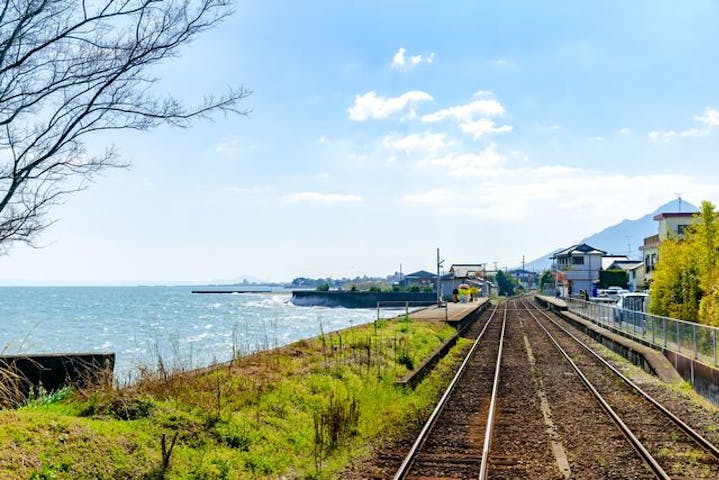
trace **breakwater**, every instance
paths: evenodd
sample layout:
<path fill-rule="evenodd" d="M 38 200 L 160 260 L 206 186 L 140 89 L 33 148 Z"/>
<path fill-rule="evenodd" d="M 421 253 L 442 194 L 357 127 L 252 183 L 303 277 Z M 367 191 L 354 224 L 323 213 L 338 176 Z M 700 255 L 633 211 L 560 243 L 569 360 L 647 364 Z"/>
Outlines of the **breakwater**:
<path fill-rule="evenodd" d="M 50 393 L 66 386 L 74 386 L 80 388 L 101 385 L 112 385 L 115 360 L 115 353 L 62 353 L 58 354 L 22 355 L 0 355 L 0 390 L 2 397 L 0 403 L 5 404 L 19 405 L 35 391 L 41 387 Z"/>
<path fill-rule="evenodd" d="M 332 291 L 296 290 L 292 292 L 291 302 L 298 306 L 314 306 L 356 308 L 376 308 L 378 303 L 386 307 L 390 306 L 395 302 L 397 307 L 406 305 L 413 306 L 426 306 L 436 302 L 437 298 L 435 292 L 372 292 Z"/>

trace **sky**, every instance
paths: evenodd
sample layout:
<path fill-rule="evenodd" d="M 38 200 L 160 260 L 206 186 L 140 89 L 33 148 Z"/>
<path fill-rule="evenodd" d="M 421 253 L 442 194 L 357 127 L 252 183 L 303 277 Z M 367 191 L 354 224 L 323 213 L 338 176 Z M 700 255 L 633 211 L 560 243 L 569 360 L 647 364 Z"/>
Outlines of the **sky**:
<path fill-rule="evenodd" d="M 248 116 L 220 115 L 184 129 L 169 128 L 98 135 L 88 142 L 89 150 L 100 152 L 113 143 L 131 169 L 109 171 L 50 213 L 58 221 L 37 238 L 38 249 L 16 244 L 0 261 L 0 284 L 136 284 L 233 281 L 245 276 L 268 281 L 286 281 L 296 277 L 384 275 L 397 271 L 435 270 L 437 247 L 446 263 L 486 263 L 512 267 L 579 240 L 625 219 L 634 219 L 679 196 L 698 206 L 703 199 L 719 203 L 719 57 L 719 2 L 621 1 L 585 2 L 391 1 L 236 1 L 233 15 L 157 69 L 160 89 L 193 105 L 208 93 L 242 85 L 253 92 L 240 106 L 252 111 Z"/>

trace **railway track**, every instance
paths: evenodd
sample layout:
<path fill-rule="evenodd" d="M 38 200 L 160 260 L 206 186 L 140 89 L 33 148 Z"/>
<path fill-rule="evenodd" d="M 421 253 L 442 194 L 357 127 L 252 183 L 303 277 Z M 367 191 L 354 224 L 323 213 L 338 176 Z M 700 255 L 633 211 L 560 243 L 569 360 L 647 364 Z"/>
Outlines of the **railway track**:
<path fill-rule="evenodd" d="M 643 461 L 655 478 L 666 479 L 672 478 L 677 479 L 719 478 L 719 449 L 610 364 L 586 342 L 546 311 L 531 308 L 523 301 L 525 307 L 534 320 L 565 358 L 604 410 L 613 420 L 631 447 Z"/>
<path fill-rule="evenodd" d="M 502 309 L 495 307 L 464 360 L 394 476 L 395 480 L 419 478 L 473 478 L 481 467 L 484 441 L 491 426 L 487 419 L 492 418 L 493 406 L 491 401 L 492 391 L 496 392 L 498 370 L 496 366 L 501 354 L 506 318 L 506 307 Z"/>
<path fill-rule="evenodd" d="M 619 372 L 549 313 L 521 299 L 509 301 L 493 310 L 455 376 L 394 475 L 394 479 L 466 478 L 493 479 L 528 478 L 560 479 L 567 478 L 641 478 L 680 479 L 719 478 L 719 450 Z"/>

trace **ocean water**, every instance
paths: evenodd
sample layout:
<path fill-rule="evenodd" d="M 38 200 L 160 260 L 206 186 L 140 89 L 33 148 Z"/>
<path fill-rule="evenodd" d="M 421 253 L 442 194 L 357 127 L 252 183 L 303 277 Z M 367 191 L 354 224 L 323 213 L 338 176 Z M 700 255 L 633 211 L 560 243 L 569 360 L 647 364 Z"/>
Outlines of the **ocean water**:
<path fill-rule="evenodd" d="M 286 292 L 231 294 L 191 294 L 192 287 L 0 287 L 0 343 L 4 354 L 23 354 L 61 352 L 114 352 L 116 356 L 115 376 L 121 382 L 133 380 L 140 366 L 156 369 L 160 358 L 166 368 L 193 368 L 231 359 L 234 351 L 244 354 L 289 343 L 330 331 L 372 321 L 376 314 L 375 310 L 293 306 L 290 302 L 290 294 Z"/>

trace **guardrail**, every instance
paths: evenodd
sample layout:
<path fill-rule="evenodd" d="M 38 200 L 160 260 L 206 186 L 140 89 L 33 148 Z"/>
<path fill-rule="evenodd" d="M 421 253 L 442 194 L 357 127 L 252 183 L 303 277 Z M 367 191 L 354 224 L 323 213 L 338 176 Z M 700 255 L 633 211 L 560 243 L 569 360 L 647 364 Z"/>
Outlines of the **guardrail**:
<path fill-rule="evenodd" d="M 380 314 L 382 307 L 386 308 L 390 308 L 394 310 L 401 310 L 404 306 L 405 316 L 409 316 L 410 311 L 410 307 L 420 307 L 417 309 L 425 308 L 433 305 L 437 305 L 437 301 L 377 301 L 377 320 L 380 320 Z M 442 302 L 439 307 L 444 307 L 445 311 L 445 322 L 448 318 L 448 311 L 447 302 Z"/>
<path fill-rule="evenodd" d="M 601 304 L 576 298 L 564 298 L 568 305 L 568 310 L 614 330 L 643 341 L 656 347 L 670 350 L 683 354 L 691 353 L 693 357 L 707 363 L 713 362 L 714 365 L 719 365 L 717 355 L 717 341 L 719 334 L 719 328 L 671 318 L 653 315 L 647 313 L 619 308 L 613 305 Z"/>

